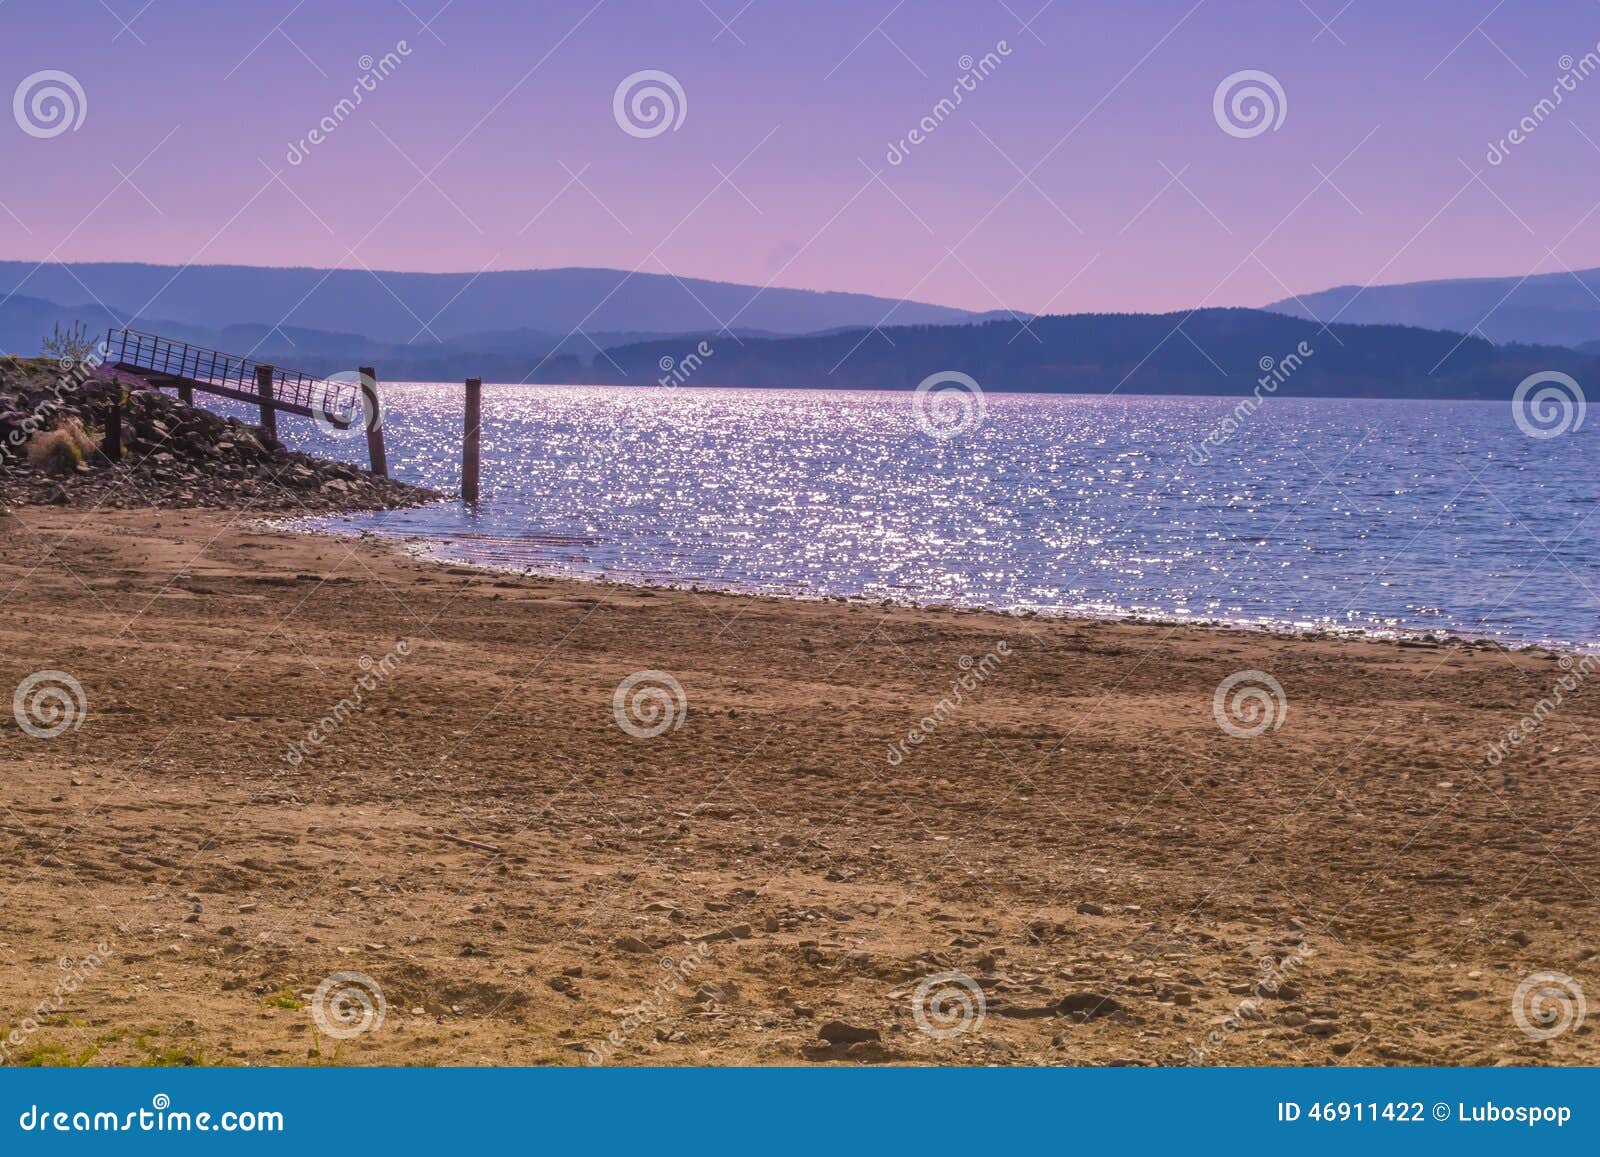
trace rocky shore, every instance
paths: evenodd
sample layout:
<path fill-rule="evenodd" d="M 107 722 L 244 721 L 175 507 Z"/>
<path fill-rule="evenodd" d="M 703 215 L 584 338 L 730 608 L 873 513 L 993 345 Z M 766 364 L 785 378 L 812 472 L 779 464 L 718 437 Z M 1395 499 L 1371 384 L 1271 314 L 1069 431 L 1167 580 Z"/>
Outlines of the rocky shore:
<path fill-rule="evenodd" d="M 259 427 L 188 404 L 131 379 L 100 371 L 84 376 L 65 376 L 55 361 L 8 359 L 0 361 L 0 505 L 47 505 L 103 507 L 201 507 L 319 514 L 418 505 L 444 495 L 376 475 L 354 466 L 288 450 Z M 31 466 L 27 450 L 31 438 L 75 418 L 92 433 L 103 435 L 112 403 L 121 396 L 121 459 L 111 461 L 104 446 L 67 470 Z"/>

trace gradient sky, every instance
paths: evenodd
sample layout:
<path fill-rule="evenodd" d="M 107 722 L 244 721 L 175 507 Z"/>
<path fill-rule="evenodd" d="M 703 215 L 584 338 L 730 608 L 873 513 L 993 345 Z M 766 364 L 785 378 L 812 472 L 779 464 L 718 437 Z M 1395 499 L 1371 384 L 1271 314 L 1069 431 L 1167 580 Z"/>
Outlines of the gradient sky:
<path fill-rule="evenodd" d="M 1556 86 L 1564 56 L 1581 57 L 1600 41 L 1600 5 L 1586 0 L 1497 5 L 1493 0 L 1103 0 L 581 0 L 531 4 L 389 0 L 223 3 L 195 0 L 0 0 L 0 89 L 44 68 L 71 72 L 88 98 L 80 129 L 37 140 L 0 116 L 0 256 L 36 260 L 131 260 L 452 270 L 590 265 L 1045 312 L 1253 304 L 1336 285 L 1600 266 L 1600 74 L 1587 79 L 1498 166 L 1484 154 Z M 682 127 L 648 140 L 626 135 L 612 117 L 618 81 L 643 68 L 671 72 L 687 94 Z M 1223 133 L 1212 115 L 1218 81 L 1243 68 L 1271 72 L 1288 99 L 1282 127 L 1246 140 Z M 982 56 L 1004 39 L 1011 53 L 902 164 L 889 165 L 885 151 L 953 88 L 963 55 Z M 299 166 L 285 155 L 356 83 L 363 54 L 380 57 L 405 40 L 411 55 Z"/>

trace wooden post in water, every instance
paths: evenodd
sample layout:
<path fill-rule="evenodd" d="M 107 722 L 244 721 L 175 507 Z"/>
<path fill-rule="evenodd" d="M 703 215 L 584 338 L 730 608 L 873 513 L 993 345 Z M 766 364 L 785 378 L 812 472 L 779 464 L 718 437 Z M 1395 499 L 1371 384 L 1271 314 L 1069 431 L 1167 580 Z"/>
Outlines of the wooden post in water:
<path fill-rule="evenodd" d="M 479 499 L 481 400 L 481 378 L 468 378 L 466 382 L 463 456 L 461 494 L 466 503 L 476 503 Z"/>
<path fill-rule="evenodd" d="M 191 406 L 194 404 L 193 393 L 193 387 L 187 384 L 181 383 L 177 386 L 177 390 L 180 401 Z"/>
<path fill-rule="evenodd" d="M 271 441 L 278 441 L 274 400 L 273 366 L 267 365 L 257 365 L 255 372 L 257 389 L 259 397 L 260 425 Z"/>
<path fill-rule="evenodd" d="M 386 454 L 382 426 L 382 417 L 375 369 L 371 367 L 359 367 L 358 371 L 361 381 L 363 418 L 365 423 L 371 473 L 377 476 L 387 477 Z"/>

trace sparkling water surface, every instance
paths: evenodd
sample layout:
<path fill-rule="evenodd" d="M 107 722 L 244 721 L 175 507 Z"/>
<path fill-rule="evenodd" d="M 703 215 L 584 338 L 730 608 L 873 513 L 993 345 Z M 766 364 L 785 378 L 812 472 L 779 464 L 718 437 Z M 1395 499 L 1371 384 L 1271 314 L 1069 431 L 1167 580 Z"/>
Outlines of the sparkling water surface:
<path fill-rule="evenodd" d="M 1554 438 L 1531 438 L 1514 423 L 1509 403 L 1271 398 L 1206 460 L 1196 446 L 1236 409 L 1237 398 L 988 395 L 982 425 L 945 441 L 922 431 L 909 392 L 485 386 L 482 502 L 474 509 L 452 500 L 417 509 L 316 520 L 317 528 L 418 538 L 441 557 L 468 563 L 625 580 L 816 596 L 852 596 L 1069 614 L 1235 622 L 1272 628 L 1452 633 L 1589 648 L 1600 646 L 1600 563 L 1594 550 L 1600 482 L 1600 438 L 1589 423 Z M 385 427 L 392 474 L 446 491 L 459 489 L 463 386 L 385 383 Z M 363 462 L 364 440 L 335 438 L 302 419 L 281 417 L 281 434 L 295 448 Z"/>

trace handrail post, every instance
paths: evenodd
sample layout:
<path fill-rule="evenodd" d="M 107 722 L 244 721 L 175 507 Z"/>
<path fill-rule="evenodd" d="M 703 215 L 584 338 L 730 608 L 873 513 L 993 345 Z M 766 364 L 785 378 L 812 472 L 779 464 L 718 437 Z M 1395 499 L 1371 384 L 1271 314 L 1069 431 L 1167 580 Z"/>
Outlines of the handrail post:
<path fill-rule="evenodd" d="M 481 379 L 469 377 L 466 381 L 462 478 L 461 492 L 464 503 L 476 504 L 479 499 L 481 411 Z"/>
<path fill-rule="evenodd" d="M 193 388 L 187 381 L 180 381 L 177 387 L 178 396 L 181 402 L 193 406 Z M 187 360 L 191 348 L 185 343 L 184 361 L 180 366 L 180 379 L 187 379 L 191 377 L 187 368 Z M 195 368 L 193 378 L 199 378 L 199 369 L 198 365 L 199 353 L 195 350 Z"/>
<path fill-rule="evenodd" d="M 273 366 L 257 364 L 256 369 L 256 384 L 259 397 L 260 425 L 271 441 L 278 441 L 274 400 Z"/>
<path fill-rule="evenodd" d="M 374 368 L 365 366 L 358 369 L 363 417 L 366 433 L 371 474 L 387 478 L 387 466 L 376 372 Z"/>

